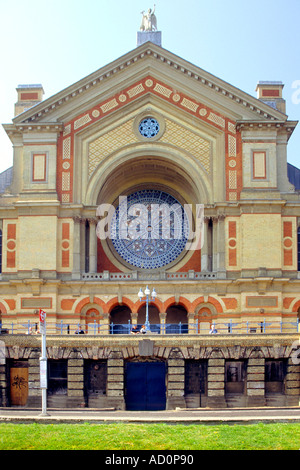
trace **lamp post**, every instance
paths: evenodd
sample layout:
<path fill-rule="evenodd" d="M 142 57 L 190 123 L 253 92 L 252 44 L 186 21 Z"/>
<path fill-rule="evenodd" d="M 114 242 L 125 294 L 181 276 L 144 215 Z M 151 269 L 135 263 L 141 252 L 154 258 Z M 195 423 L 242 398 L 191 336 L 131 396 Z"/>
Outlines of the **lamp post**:
<path fill-rule="evenodd" d="M 149 312 L 149 303 L 155 301 L 157 294 L 154 287 L 150 298 L 150 290 L 147 286 L 143 294 L 141 287 L 140 290 L 138 293 L 138 297 L 139 297 L 141 302 L 144 301 L 146 302 L 146 319 L 145 323 L 146 331 L 150 331 Z M 145 298 L 143 298 L 144 296 L 145 294 Z"/>

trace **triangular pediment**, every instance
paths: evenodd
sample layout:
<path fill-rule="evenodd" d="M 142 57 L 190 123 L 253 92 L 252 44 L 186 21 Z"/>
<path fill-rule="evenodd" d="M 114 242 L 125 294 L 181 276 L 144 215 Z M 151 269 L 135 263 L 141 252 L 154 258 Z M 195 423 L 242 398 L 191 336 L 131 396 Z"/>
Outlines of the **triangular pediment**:
<path fill-rule="evenodd" d="M 17 126 L 29 124 L 34 125 L 46 123 L 53 124 L 64 124 L 85 113 L 97 104 L 110 102 L 114 96 L 134 88 L 143 80 L 153 78 L 155 82 L 165 89 L 165 93 L 159 93 L 158 88 L 147 87 L 146 92 L 155 94 L 163 99 L 167 99 L 175 106 L 185 104 L 184 108 L 188 111 L 197 107 L 198 112 L 205 108 L 215 111 L 216 115 L 224 116 L 235 122 L 287 122 L 287 116 L 261 101 L 164 49 L 151 43 L 146 43 L 86 77 L 21 114 L 13 119 L 13 123 Z M 177 102 L 173 95 L 181 96 L 181 100 Z M 139 98 L 139 92 L 135 96 Z"/>

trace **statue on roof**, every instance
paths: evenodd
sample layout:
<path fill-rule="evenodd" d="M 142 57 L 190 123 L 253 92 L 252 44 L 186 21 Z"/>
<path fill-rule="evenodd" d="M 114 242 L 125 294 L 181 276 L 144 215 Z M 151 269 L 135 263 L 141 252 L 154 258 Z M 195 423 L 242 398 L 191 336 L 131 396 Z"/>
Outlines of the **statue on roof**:
<path fill-rule="evenodd" d="M 145 11 L 143 11 L 140 13 L 144 16 L 142 16 L 142 20 L 140 28 L 141 31 L 156 31 L 157 29 L 157 20 L 155 14 L 155 3 L 154 5 L 154 9 L 149 8 L 147 13 L 145 15 Z"/>

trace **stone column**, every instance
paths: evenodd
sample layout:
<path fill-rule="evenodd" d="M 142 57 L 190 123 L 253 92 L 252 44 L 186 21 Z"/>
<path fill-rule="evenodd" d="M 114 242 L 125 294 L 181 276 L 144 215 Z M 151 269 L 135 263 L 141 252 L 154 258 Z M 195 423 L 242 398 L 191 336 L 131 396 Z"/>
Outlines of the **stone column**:
<path fill-rule="evenodd" d="M 13 177 L 11 187 L 12 194 L 16 194 L 20 193 L 23 189 L 23 150 L 24 146 L 21 135 L 13 138 Z"/>
<path fill-rule="evenodd" d="M 1 364 L 1 361 L 0 363 L 0 407 L 8 406 L 7 399 L 7 395 L 6 391 L 7 387 L 6 374 L 6 368 L 5 364 Z"/>
<path fill-rule="evenodd" d="M 287 370 L 285 387 L 286 401 L 286 406 L 300 406 L 300 364 L 297 364 L 298 360 L 296 362 L 294 357 L 291 357 L 288 359 Z M 298 359 L 298 355 L 296 359 Z"/>
<path fill-rule="evenodd" d="M 124 363 L 123 356 L 121 351 L 112 351 L 108 359 L 107 364 L 107 394 L 108 406 L 121 410 L 125 410 L 124 387 Z"/>
<path fill-rule="evenodd" d="M 278 133 L 277 138 L 276 154 L 277 172 L 277 180 L 278 190 L 281 192 L 289 192 L 292 186 L 288 178 L 287 171 L 287 146 L 288 136 L 284 131 L 283 133 Z"/>
<path fill-rule="evenodd" d="M 86 250 L 85 246 L 86 230 L 86 220 L 87 219 L 81 218 L 80 225 L 80 271 L 83 272 L 85 271 L 85 258 Z"/>
<path fill-rule="evenodd" d="M 265 359 L 262 357 L 251 357 L 248 359 L 247 376 L 247 406 L 266 406 L 265 391 Z"/>
<path fill-rule="evenodd" d="M 213 225 L 213 221 L 212 217 L 208 217 L 207 220 L 207 269 L 210 273 L 214 270 L 213 263 L 213 252 L 214 254 L 213 239 L 214 235 L 213 230 L 214 229 Z"/>
<path fill-rule="evenodd" d="M 167 314 L 165 313 L 160 312 L 159 314 L 160 322 L 161 334 L 165 334 L 165 330 L 166 318 Z"/>
<path fill-rule="evenodd" d="M 218 269 L 218 218 L 216 217 L 212 217 L 212 268 L 211 270 L 215 273 Z"/>
<path fill-rule="evenodd" d="M 198 334 L 198 331 L 195 320 L 195 313 L 193 312 L 189 312 L 187 316 L 188 316 L 188 330 L 189 334 Z"/>
<path fill-rule="evenodd" d="M 93 218 L 90 218 L 89 221 L 89 272 L 92 273 L 96 273 L 97 271 L 97 237 L 96 230 L 97 220 Z"/>
<path fill-rule="evenodd" d="M 81 406 L 82 408 L 85 404 L 84 399 L 84 360 L 81 358 L 75 358 L 73 359 L 69 359 L 68 362 L 68 406 L 70 407 L 74 406 L 75 407 Z"/>
<path fill-rule="evenodd" d="M 207 381 L 207 406 L 214 408 L 226 407 L 225 392 L 225 358 L 208 358 Z"/>
<path fill-rule="evenodd" d="M 167 392 L 167 396 L 166 409 L 175 409 L 176 407 L 185 408 L 186 404 L 184 396 L 185 376 L 185 361 L 180 350 L 176 348 L 170 354 L 168 361 L 168 369 Z"/>
<path fill-rule="evenodd" d="M 225 215 L 223 214 L 219 214 L 218 218 L 217 233 L 217 264 L 218 278 L 225 278 L 226 276 L 225 263 Z"/>
<path fill-rule="evenodd" d="M 31 356 L 28 360 L 28 375 L 29 373 L 28 382 L 28 395 L 27 406 L 32 407 L 42 407 L 42 392 L 40 386 L 40 351 L 35 351 L 37 352 L 32 352 Z"/>
<path fill-rule="evenodd" d="M 80 256 L 81 258 L 81 218 L 77 216 L 76 216 L 72 218 L 74 222 L 73 235 L 73 266 L 72 279 L 77 280 L 81 279 L 80 278 L 81 272 L 80 266 L 81 266 Z"/>
<path fill-rule="evenodd" d="M 109 313 L 104 313 L 103 315 L 103 319 L 100 320 L 100 334 L 103 335 L 108 335 L 109 333 Z"/>
<path fill-rule="evenodd" d="M 203 246 L 201 252 L 201 271 L 206 272 L 209 270 L 209 258 L 208 260 L 209 252 L 208 254 L 209 249 L 208 230 L 209 217 L 204 217 L 204 227 L 203 232 L 204 230 L 204 235 Z"/>
<path fill-rule="evenodd" d="M 137 324 L 138 313 L 133 313 L 132 311 L 131 316 L 131 318 L 132 326 L 136 326 Z"/>

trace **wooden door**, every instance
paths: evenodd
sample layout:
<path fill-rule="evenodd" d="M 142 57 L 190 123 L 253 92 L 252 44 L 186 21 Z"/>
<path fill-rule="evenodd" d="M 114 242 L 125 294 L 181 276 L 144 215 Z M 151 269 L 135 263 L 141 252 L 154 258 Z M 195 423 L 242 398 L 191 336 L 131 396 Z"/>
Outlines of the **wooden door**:
<path fill-rule="evenodd" d="M 28 396 L 28 363 L 16 362 L 11 365 L 10 370 L 10 402 L 12 406 L 25 406 L 27 402 Z"/>
<path fill-rule="evenodd" d="M 137 410 L 141 411 L 148 410 L 154 411 L 161 410 L 165 410 L 166 406 L 166 378 L 166 366 L 164 362 L 150 362 L 140 363 L 130 362 L 126 364 L 126 385 L 125 390 L 126 410 Z"/>

